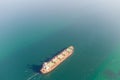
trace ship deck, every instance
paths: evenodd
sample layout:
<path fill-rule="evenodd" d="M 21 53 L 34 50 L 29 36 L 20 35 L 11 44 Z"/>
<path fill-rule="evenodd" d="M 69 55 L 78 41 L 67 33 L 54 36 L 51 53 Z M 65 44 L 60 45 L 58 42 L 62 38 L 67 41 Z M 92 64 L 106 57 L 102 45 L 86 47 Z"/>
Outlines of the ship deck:
<path fill-rule="evenodd" d="M 55 68 L 56 67 L 68 57 L 73 53 L 73 49 L 74 49 L 71 45 L 70 47 L 64 50 L 60 53 L 51 59 L 51 60 L 45 63 L 47 64 L 43 66 L 43 67 L 47 66 L 47 69 L 44 69 L 42 68 L 41 71 L 45 71 L 49 72 Z"/>

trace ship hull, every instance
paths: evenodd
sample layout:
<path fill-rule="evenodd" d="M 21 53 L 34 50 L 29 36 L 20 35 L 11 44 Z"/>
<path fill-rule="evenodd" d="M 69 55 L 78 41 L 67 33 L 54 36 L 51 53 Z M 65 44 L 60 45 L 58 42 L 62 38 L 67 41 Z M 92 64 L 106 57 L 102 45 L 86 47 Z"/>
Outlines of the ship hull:
<path fill-rule="evenodd" d="M 64 61 L 71 55 L 72 55 L 73 51 L 74 53 L 74 48 L 75 47 L 71 46 L 67 48 L 61 52 L 57 55 L 53 57 L 50 61 L 44 63 L 43 66 L 40 71 L 43 75 L 44 74 L 48 73 L 52 71 Z"/>

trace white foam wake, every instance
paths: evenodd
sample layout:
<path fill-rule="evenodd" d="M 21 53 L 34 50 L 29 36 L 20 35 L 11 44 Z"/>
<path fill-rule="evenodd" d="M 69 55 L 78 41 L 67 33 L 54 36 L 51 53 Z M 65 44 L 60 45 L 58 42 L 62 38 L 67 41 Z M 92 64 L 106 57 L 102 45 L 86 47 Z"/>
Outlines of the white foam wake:
<path fill-rule="evenodd" d="M 27 80 L 31 80 L 32 79 L 40 73 L 37 73 L 33 75 L 28 78 Z"/>

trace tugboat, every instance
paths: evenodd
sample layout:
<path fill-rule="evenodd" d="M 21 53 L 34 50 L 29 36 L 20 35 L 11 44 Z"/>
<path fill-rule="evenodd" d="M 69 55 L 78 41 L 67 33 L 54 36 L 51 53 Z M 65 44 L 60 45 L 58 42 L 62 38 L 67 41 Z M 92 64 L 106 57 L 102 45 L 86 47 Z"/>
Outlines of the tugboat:
<path fill-rule="evenodd" d="M 69 47 L 65 49 L 57 55 L 52 58 L 52 59 L 47 62 L 44 62 L 41 69 L 40 70 L 41 73 L 44 74 L 51 72 L 53 70 L 65 60 L 74 52 L 74 47 L 73 46 L 69 46 Z"/>

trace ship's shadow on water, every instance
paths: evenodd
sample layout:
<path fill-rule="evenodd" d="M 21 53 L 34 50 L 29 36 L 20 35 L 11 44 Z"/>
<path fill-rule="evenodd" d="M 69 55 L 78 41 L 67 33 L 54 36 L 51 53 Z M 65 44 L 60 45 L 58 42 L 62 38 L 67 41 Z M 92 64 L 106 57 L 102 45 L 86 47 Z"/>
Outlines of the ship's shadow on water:
<path fill-rule="evenodd" d="M 34 64 L 31 65 L 29 64 L 27 65 L 28 69 L 32 70 L 33 72 L 41 74 L 40 70 L 42 67 L 42 65 L 38 65 Z"/>
<path fill-rule="evenodd" d="M 42 63 L 41 65 L 33 64 L 29 64 L 27 65 L 28 69 L 32 70 L 33 72 L 41 74 L 40 70 L 42 67 L 43 62 L 44 64 L 44 62 L 48 62 L 50 60 L 55 56 L 59 54 L 61 52 L 67 48 L 62 48 L 64 49 L 60 50 L 54 54 L 50 57 L 48 57 L 43 61 L 40 62 Z"/>

